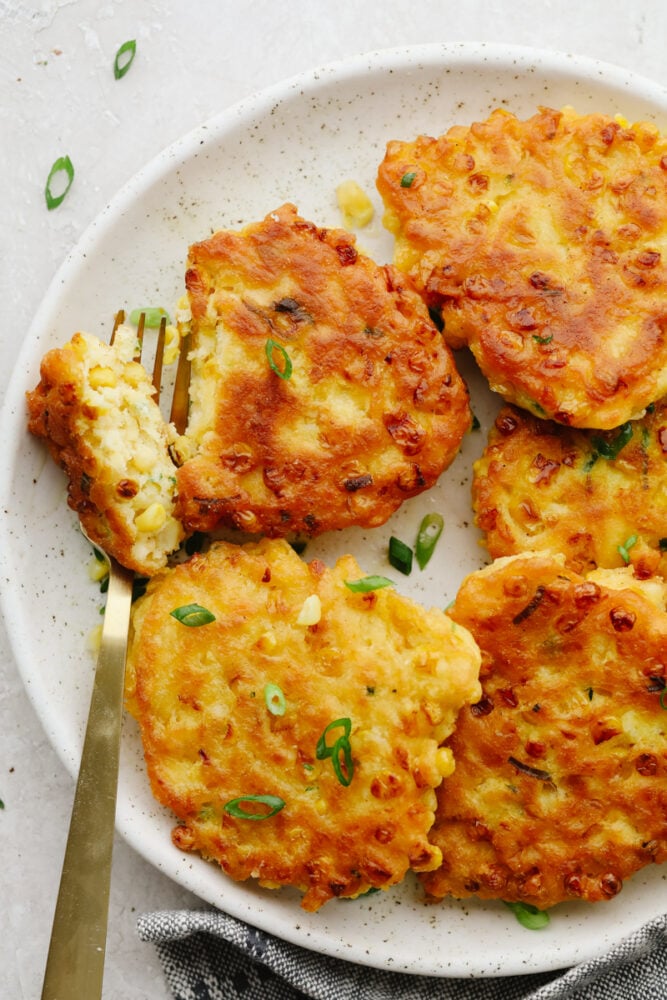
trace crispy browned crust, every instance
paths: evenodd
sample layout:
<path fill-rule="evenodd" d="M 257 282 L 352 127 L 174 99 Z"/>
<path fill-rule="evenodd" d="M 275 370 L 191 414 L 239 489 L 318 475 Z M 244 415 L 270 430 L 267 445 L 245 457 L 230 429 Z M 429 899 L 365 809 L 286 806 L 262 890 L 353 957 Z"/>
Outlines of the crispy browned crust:
<path fill-rule="evenodd" d="M 390 589 L 354 594 L 344 584 L 363 575 L 352 557 L 343 557 L 331 571 L 320 562 L 304 563 L 284 540 L 266 540 L 241 547 L 217 542 L 207 553 L 152 578 L 146 596 L 135 605 L 128 668 L 128 706 L 140 723 L 148 773 L 155 796 L 180 818 L 173 836 L 178 848 L 199 851 L 236 880 L 255 878 L 266 887 L 293 885 L 304 891 L 303 906 L 312 911 L 333 897 L 353 897 L 374 887 L 386 889 L 400 880 L 409 867 L 422 871 L 437 865 L 441 856 L 427 841 L 436 803 L 433 789 L 453 767 L 450 753 L 438 745 L 451 733 L 460 705 L 479 697 L 479 653 L 470 636 L 439 611 L 427 611 Z M 348 786 L 338 781 L 330 758 L 317 759 L 317 742 L 330 722 L 348 717 L 353 771 Z M 260 821 L 234 818 L 223 809 L 229 799 L 255 794 L 280 796 L 286 805 L 273 817 Z M 175 608 L 197 602 L 215 615 L 215 622 L 187 628 L 170 615 Z M 278 684 L 286 700 L 284 715 L 272 715 L 266 707 L 265 685 Z M 315 625 L 299 624 L 304 602 L 314 594 L 321 600 L 321 618 Z M 329 745 L 342 734 L 339 728 L 326 737 Z"/>
<path fill-rule="evenodd" d="M 667 403 L 664 400 L 655 405 L 644 418 L 607 433 L 571 429 L 535 417 L 514 407 L 504 407 L 497 417 L 484 452 L 474 466 L 473 499 L 476 523 L 485 533 L 485 545 L 493 558 L 533 550 L 564 555 L 568 566 L 578 572 L 587 572 L 597 567 L 614 568 L 630 562 L 640 578 L 657 572 L 667 577 Z"/>
<path fill-rule="evenodd" d="M 395 262 L 413 278 L 431 306 L 442 307 L 446 338 L 453 347 L 469 344 L 491 386 L 509 401 L 567 425 L 610 429 L 639 414 L 644 407 L 667 392 L 667 141 L 650 122 L 624 126 L 603 114 L 578 115 L 570 108 L 559 111 L 543 107 L 526 122 L 503 110 L 495 110 L 486 121 L 452 128 L 439 139 L 421 136 L 413 142 L 390 142 L 376 183 L 387 207 L 386 223 L 397 236 Z"/>
<path fill-rule="evenodd" d="M 443 867 L 422 877 L 426 890 L 432 896 L 472 896 L 527 902 L 544 909 L 564 900 L 604 901 L 618 893 L 624 880 L 647 864 L 667 860 L 667 714 L 660 704 L 667 660 L 667 620 L 664 581 L 636 582 L 630 570 L 606 571 L 606 582 L 616 585 L 626 580 L 634 589 L 615 590 L 566 570 L 557 559 L 542 555 L 506 558 L 466 579 L 451 611 L 452 618 L 471 631 L 482 649 L 482 698 L 477 705 L 462 709 L 450 745 L 457 762 L 456 771 L 438 790 L 438 811 L 431 837 L 443 852 Z M 659 608 L 645 595 L 657 596 Z"/>
<path fill-rule="evenodd" d="M 404 500 L 430 487 L 454 458 L 470 422 L 467 392 L 448 350 L 417 293 L 394 267 L 379 267 L 355 249 L 353 236 L 342 230 L 322 229 L 300 218 L 293 205 L 286 205 L 241 232 L 222 231 L 190 248 L 186 281 L 191 306 L 194 356 L 189 438 L 193 455 L 178 472 L 179 511 L 187 530 L 210 530 L 220 523 L 277 537 L 298 531 L 311 535 L 352 525 L 381 525 Z M 293 366 L 292 377 L 282 379 L 270 368 L 264 348 L 269 338 L 282 345 Z M 273 360 L 282 371 L 286 361 L 276 351 Z M 202 391 L 205 380 L 214 399 Z"/>

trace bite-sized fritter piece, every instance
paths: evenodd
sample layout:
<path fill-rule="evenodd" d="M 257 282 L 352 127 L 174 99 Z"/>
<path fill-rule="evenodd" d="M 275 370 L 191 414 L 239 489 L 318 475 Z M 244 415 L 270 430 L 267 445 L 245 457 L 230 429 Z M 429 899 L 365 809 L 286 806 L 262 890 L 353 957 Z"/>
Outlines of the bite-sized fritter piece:
<path fill-rule="evenodd" d="M 493 389 L 515 404 L 568 425 L 608 430 L 639 414 L 649 403 L 667 393 L 667 139 L 648 121 L 626 126 L 603 114 L 577 115 L 573 109 L 541 109 L 525 122 L 504 110 L 495 110 L 486 121 L 452 128 L 439 139 L 421 136 L 413 142 L 389 142 L 377 183 L 386 206 L 385 224 L 397 236 L 395 263 L 413 278 L 431 307 L 441 308 L 446 337 L 451 346 L 469 345 Z"/>
<path fill-rule="evenodd" d="M 667 657 L 667 587 L 662 578 L 638 582 L 629 568 L 597 571 L 585 578 L 564 568 L 560 559 L 538 555 L 504 558 L 465 579 L 451 611 L 454 620 L 472 632 L 482 650 L 482 698 L 460 712 L 454 735 L 447 742 L 457 761 L 456 771 L 439 788 L 436 821 L 431 836 L 445 858 L 440 869 L 422 878 L 430 896 L 476 896 L 529 903 L 543 909 L 565 900 L 600 901 L 618 894 L 625 879 L 648 864 L 667 860 L 667 711 L 663 708 Z"/>
<path fill-rule="evenodd" d="M 427 611 L 390 588 L 356 593 L 345 585 L 364 576 L 352 556 L 343 557 L 331 571 L 320 561 L 303 562 L 284 540 L 263 540 L 243 546 L 215 542 L 208 552 L 152 578 L 146 596 L 135 605 L 128 675 L 128 705 L 140 723 L 148 772 L 155 796 L 181 820 L 173 835 L 175 846 L 213 858 L 233 880 L 255 878 L 269 889 L 292 884 L 304 892 L 303 908 L 314 910 L 333 897 L 354 897 L 374 887 L 385 889 L 399 881 L 408 869 L 427 870 L 440 864 L 440 853 L 429 844 L 428 833 L 434 819 L 435 788 L 454 766 L 450 751 L 438 746 L 450 733 L 461 703 L 479 698 L 479 651 L 468 633 L 437 610 Z M 172 612 L 197 604 L 209 614 L 190 607 L 183 624 Z"/>
<path fill-rule="evenodd" d="M 644 578 L 656 572 L 667 577 L 667 401 L 661 400 L 641 420 L 628 422 L 611 432 L 577 430 L 540 419 L 511 406 L 504 407 L 497 417 L 484 452 L 474 466 L 473 499 L 476 523 L 485 533 L 485 544 L 493 558 L 534 550 L 564 554 L 568 566 L 580 573 L 599 567 L 615 568 L 631 563 L 637 575 Z"/>
<path fill-rule="evenodd" d="M 385 522 L 402 501 L 430 487 L 455 456 L 471 421 L 466 387 L 456 371 L 451 354 L 417 293 L 394 267 L 380 267 L 355 249 L 353 236 L 342 230 L 319 228 L 301 218 L 289 203 L 240 232 L 222 231 L 190 248 L 186 281 L 191 309 L 192 363 L 191 406 L 184 455 L 189 458 L 178 473 L 179 511 L 187 530 L 209 531 L 219 524 L 279 537 L 295 532 L 311 535 L 352 525 L 375 526 Z"/>
<path fill-rule="evenodd" d="M 53 458 L 68 476 L 68 505 L 77 512 L 89 538 L 125 566 L 147 576 L 163 566 L 185 535 L 174 515 L 175 467 L 168 450 L 176 437 L 175 430 L 162 419 L 147 372 L 133 358 L 138 340 L 135 329 L 121 324 L 111 346 L 89 334 L 78 331 L 66 346 L 49 351 L 42 360 L 39 385 L 27 395 L 30 432 L 46 440 Z"/>

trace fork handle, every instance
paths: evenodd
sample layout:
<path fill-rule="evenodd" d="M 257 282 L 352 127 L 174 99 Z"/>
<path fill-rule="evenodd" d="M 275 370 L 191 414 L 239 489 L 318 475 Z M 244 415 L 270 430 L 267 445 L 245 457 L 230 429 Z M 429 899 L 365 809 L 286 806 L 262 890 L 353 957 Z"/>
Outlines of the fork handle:
<path fill-rule="evenodd" d="M 119 760 L 125 666 L 134 574 L 116 564 L 111 567 L 100 649 L 72 812 L 43 985 L 42 1000 L 94 1000 L 102 995 Z"/>

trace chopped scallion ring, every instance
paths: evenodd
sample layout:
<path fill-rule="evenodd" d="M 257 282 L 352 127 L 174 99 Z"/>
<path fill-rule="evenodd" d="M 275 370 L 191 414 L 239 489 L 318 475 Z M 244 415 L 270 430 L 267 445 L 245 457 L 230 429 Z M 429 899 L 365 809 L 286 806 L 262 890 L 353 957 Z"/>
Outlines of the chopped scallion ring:
<path fill-rule="evenodd" d="M 277 685 L 272 683 L 267 683 L 264 689 L 264 697 L 266 706 L 271 715 L 280 716 L 284 715 L 286 708 L 286 701 L 285 696 L 281 688 Z"/>
<path fill-rule="evenodd" d="M 52 166 L 48 175 L 45 187 L 45 196 L 47 209 L 51 210 L 57 207 L 61 204 L 68 192 L 73 182 L 74 176 L 74 168 L 68 155 L 56 159 Z M 63 173 L 67 178 L 67 183 L 63 190 L 58 194 L 53 193 L 52 186 L 54 182 Z"/>
<path fill-rule="evenodd" d="M 667 686 L 661 692 L 659 700 L 660 707 L 664 710 L 667 710 Z"/>
<path fill-rule="evenodd" d="M 513 911 L 519 923 L 526 928 L 532 930 L 537 930 L 546 927 L 550 921 L 549 913 L 541 911 L 531 904 L 520 902 L 511 902 L 503 901 L 508 908 Z"/>
<path fill-rule="evenodd" d="M 374 575 L 370 575 L 353 581 L 344 581 L 347 588 L 353 592 L 361 593 L 365 593 L 389 586 L 394 586 L 393 582 L 384 576 Z"/>
<path fill-rule="evenodd" d="M 342 736 L 336 742 L 331 753 L 332 764 L 337 777 L 340 783 L 346 787 L 350 785 L 354 774 L 354 767 L 351 746 L 348 736 Z"/>
<path fill-rule="evenodd" d="M 408 188 L 411 187 L 416 177 L 416 171 L 408 171 L 401 177 L 400 186 L 404 188 Z"/>
<path fill-rule="evenodd" d="M 128 40 L 121 45 L 116 53 L 113 66 L 114 70 L 114 76 L 116 80 L 121 79 L 128 71 L 136 55 L 136 40 Z"/>
<path fill-rule="evenodd" d="M 291 377 L 293 368 L 291 359 L 283 346 L 271 338 L 268 338 L 265 345 L 265 351 L 268 362 L 271 369 L 277 376 L 284 380 L 288 380 Z M 276 352 L 282 357 L 282 368 L 277 364 L 274 358 L 274 352 Z"/>
<path fill-rule="evenodd" d="M 207 609 L 196 603 L 193 603 L 176 608 L 169 614 L 182 624 L 189 627 L 199 627 L 215 621 L 215 616 Z"/>
<path fill-rule="evenodd" d="M 235 818 L 255 821 L 268 819 L 283 809 L 286 804 L 282 798 L 272 795 L 246 795 L 230 799 L 223 807 L 224 811 Z M 268 811 L 254 811 L 251 806 L 255 804 L 268 807 Z M 251 808 L 247 809 L 248 804 Z"/>
<path fill-rule="evenodd" d="M 430 513 L 425 516 L 420 524 L 415 547 L 415 554 L 419 567 L 423 570 L 428 563 L 432 555 L 438 540 L 444 528 L 444 518 L 438 513 Z"/>
<path fill-rule="evenodd" d="M 169 324 L 171 321 L 169 315 L 162 307 L 149 307 L 145 308 L 133 309 L 128 318 L 129 323 L 138 327 L 142 313 L 144 316 L 144 328 L 159 328 L 163 317 Z"/>
<path fill-rule="evenodd" d="M 621 545 L 617 546 L 617 550 L 621 556 L 626 565 L 630 563 L 630 559 L 629 550 L 638 542 L 638 537 L 636 534 L 631 536 Z"/>
<path fill-rule="evenodd" d="M 319 739 L 316 748 L 316 757 L 321 760 L 332 756 L 337 742 L 341 739 L 349 739 L 351 728 L 351 720 L 348 716 L 333 721 L 327 725 Z M 343 729 L 343 733 L 331 745 L 327 744 L 326 738 L 330 731 L 340 727 Z"/>
<path fill-rule="evenodd" d="M 396 569 L 405 575 L 409 575 L 412 569 L 413 553 L 411 548 L 405 543 L 396 537 L 391 535 L 389 543 L 388 557 L 391 565 Z"/>

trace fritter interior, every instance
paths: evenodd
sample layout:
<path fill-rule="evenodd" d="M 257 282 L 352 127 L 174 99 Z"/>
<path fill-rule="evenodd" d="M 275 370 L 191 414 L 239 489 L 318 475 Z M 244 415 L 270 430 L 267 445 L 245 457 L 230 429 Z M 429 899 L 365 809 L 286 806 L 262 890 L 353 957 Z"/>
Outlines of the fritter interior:
<path fill-rule="evenodd" d="M 617 895 L 625 879 L 646 865 L 667 860 L 667 712 L 664 707 L 667 642 L 666 583 L 660 578 L 638 582 L 631 569 L 603 570 L 584 577 L 564 568 L 562 561 L 544 554 L 504 558 L 465 579 L 450 614 L 474 635 L 482 651 L 482 698 L 460 712 L 453 736 L 446 743 L 457 761 L 456 771 L 438 788 L 438 813 L 431 837 L 443 854 L 443 866 L 421 878 L 432 897 L 471 895 L 530 903 L 542 909 L 566 900 L 600 901 Z"/>
<path fill-rule="evenodd" d="M 135 606 L 128 669 L 127 705 L 140 724 L 148 773 L 155 797 L 178 815 L 174 844 L 214 860 L 235 880 L 254 878 L 268 888 L 291 884 L 303 891 L 303 908 L 314 911 L 332 897 L 354 897 L 372 888 L 386 889 L 401 880 L 408 868 L 423 872 L 439 865 L 441 853 L 427 839 L 436 807 L 434 789 L 453 768 L 452 752 L 440 745 L 450 732 L 461 704 L 479 698 L 479 651 L 467 631 L 438 610 L 426 611 L 391 588 L 355 593 L 345 585 L 364 576 L 351 555 L 329 570 L 318 560 L 305 564 L 284 540 L 265 540 L 240 546 L 216 542 L 209 551 L 156 576 Z M 171 613 L 195 603 L 215 617 L 209 623 L 188 627 Z M 276 813 L 262 819 L 237 814 L 267 810 L 283 803 Z M 248 796 L 271 796 L 263 805 Z"/>
<path fill-rule="evenodd" d="M 137 345 L 136 329 L 120 325 L 112 346 L 87 333 L 77 332 L 66 346 L 49 351 L 42 359 L 39 384 L 27 396 L 30 432 L 45 440 L 56 463 L 63 468 L 68 478 L 68 504 L 77 512 L 88 537 L 125 566 L 147 576 L 165 565 L 169 554 L 177 549 L 185 533 L 174 515 L 175 467 L 168 450 L 177 437 L 172 426 L 165 423 L 153 398 L 153 387 L 143 367 L 133 359 Z"/>
<path fill-rule="evenodd" d="M 492 388 L 506 399 L 536 414 L 571 426 L 610 429 L 640 415 L 646 406 L 667 393 L 667 140 L 651 122 L 626 123 L 602 114 L 579 115 L 571 108 L 542 108 L 525 122 L 501 108 L 483 122 L 453 127 L 440 138 L 421 136 L 410 142 L 390 141 L 376 181 L 386 207 L 385 223 L 396 236 L 395 264 L 412 277 L 431 307 L 441 308 L 446 340 L 456 348 L 468 343 Z"/>

